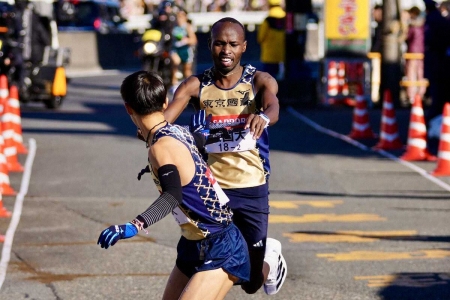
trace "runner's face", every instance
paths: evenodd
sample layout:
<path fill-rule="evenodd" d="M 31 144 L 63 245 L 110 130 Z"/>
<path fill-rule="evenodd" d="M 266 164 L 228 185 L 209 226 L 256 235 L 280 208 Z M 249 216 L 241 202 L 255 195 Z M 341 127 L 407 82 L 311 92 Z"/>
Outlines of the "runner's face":
<path fill-rule="evenodd" d="M 228 22 L 224 22 L 216 25 L 211 34 L 210 48 L 214 65 L 217 70 L 224 72 L 230 72 L 235 68 L 240 66 L 240 62 L 243 52 L 245 52 L 247 43 L 244 39 L 244 34 L 241 27 L 237 24 Z"/>

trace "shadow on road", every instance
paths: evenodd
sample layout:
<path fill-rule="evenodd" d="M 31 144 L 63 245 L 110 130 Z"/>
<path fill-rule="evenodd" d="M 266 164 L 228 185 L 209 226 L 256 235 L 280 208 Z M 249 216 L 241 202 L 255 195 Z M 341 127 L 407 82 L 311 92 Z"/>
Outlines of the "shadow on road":
<path fill-rule="evenodd" d="M 407 300 L 416 299 L 439 300 L 450 299 L 450 273 L 398 273 L 390 276 L 394 277 L 388 287 L 383 288 L 378 294 L 382 300 Z"/>

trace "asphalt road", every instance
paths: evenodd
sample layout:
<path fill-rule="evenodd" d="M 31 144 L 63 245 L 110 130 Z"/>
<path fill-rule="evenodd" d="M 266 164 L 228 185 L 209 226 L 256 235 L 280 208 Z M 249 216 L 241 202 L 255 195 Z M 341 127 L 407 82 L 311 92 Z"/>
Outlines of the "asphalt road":
<path fill-rule="evenodd" d="M 282 290 L 271 299 L 428 299 L 450 299 L 450 177 L 432 177 L 427 174 L 436 167 L 436 162 L 415 162 L 410 165 L 396 159 L 404 150 L 381 153 L 370 150 L 377 138 L 352 144 L 341 138 L 351 131 L 353 110 L 349 107 L 293 108 L 282 107 L 278 124 L 270 128 L 272 173 L 270 181 L 270 195 L 271 209 L 269 235 L 281 241 L 288 266 L 288 276 Z M 3 196 L 3 204 L 14 216 L 0 219 L 0 234 L 6 234 L 0 265 L 0 279 L 4 278 L 0 290 L 0 299 L 160 299 L 167 279 L 174 263 L 179 230 L 170 216 L 150 228 L 148 235 L 141 233 L 135 238 L 120 242 L 108 250 L 101 249 L 96 243 L 99 233 L 107 226 L 127 222 L 145 209 L 158 194 L 149 176 L 137 181 L 137 174 L 146 164 L 146 146 L 134 137 L 135 128 L 125 111 L 119 95 L 119 86 L 126 73 L 74 79 L 69 84 L 69 94 L 59 111 L 47 111 L 39 104 L 21 105 L 23 136 L 29 150 L 36 141 L 36 156 L 18 155 L 27 172 L 10 174 L 11 186 L 20 193 L 18 197 Z M 400 109 L 396 112 L 402 142 L 406 142 L 410 109 Z M 226 299 L 268 299 L 262 290 L 250 297 L 235 286 Z M 381 109 L 370 109 L 370 119 L 373 130 L 379 133 Z M 187 111 L 178 121 L 186 125 L 191 111 Z M 26 177 L 30 170 L 31 174 L 28 187 Z"/>

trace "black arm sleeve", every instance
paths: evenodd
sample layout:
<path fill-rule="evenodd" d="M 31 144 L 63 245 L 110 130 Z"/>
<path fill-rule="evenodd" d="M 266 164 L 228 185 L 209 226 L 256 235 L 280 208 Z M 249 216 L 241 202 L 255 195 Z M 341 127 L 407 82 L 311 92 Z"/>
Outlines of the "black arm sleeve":
<path fill-rule="evenodd" d="M 158 176 L 162 189 L 162 195 L 156 199 L 145 212 L 137 216 L 137 219 L 144 223 L 144 229 L 160 220 L 172 212 L 172 210 L 182 202 L 182 191 L 180 175 L 175 165 L 164 165 L 158 169 Z"/>

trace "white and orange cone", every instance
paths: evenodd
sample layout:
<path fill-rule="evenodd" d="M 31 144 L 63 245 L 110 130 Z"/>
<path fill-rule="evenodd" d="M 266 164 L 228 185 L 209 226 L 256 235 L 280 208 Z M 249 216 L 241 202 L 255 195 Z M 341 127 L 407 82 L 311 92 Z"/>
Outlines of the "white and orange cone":
<path fill-rule="evenodd" d="M 4 154 L 3 148 L 4 144 L 4 140 L 2 134 L 0 133 L 0 190 L 2 191 L 2 195 L 11 196 L 13 196 L 17 194 L 15 190 L 11 187 L 10 183 L 9 174 L 6 157 Z M 1 122 L 0 124 L 0 131 L 1 133 Z"/>
<path fill-rule="evenodd" d="M 12 213 L 6 209 L 3 205 L 3 202 L 2 193 L 0 193 L 0 218 L 4 218 L 11 217 Z M 2 237 L 0 234 L 0 242 L 2 241 L 1 238 Z"/>
<path fill-rule="evenodd" d="M 427 131 L 425 123 L 424 114 L 421 96 L 417 94 L 414 101 L 411 111 L 409 129 L 408 137 L 407 148 L 406 152 L 400 158 L 407 161 L 433 161 L 437 160 L 436 156 L 431 155 L 427 149 Z"/>
<path fill-rule="evenodd" d="M 1 103 L 7 100 L 9 93 L 8 88 L 8 84 L 7 77 L 4 75 L 0 75 L 0 103 Z"/>
<path fill-rule="evenodd" d="M 374 138 L 377 136 L 373 132 L 370 126 L 369 113 L 368 114 L 367 104 L 362 88 L 358 86 L 357 94 L 355 97 L 356 104 L 353 110 L 353 120 L 352 129 L 348 136 L 354 139 L 359 139 Z"/>
<path fill-rule="evenodd" d="M 9 116 L 11 115 L 11 110 L 10 106 L 7 100 L 2 102 L 3 110 L 1 116 L 1 125 L 2 129 L 1 133 L 4 141 L 3 148 L 3 152 L 6 158 L 6 160 L 8 171 L 17 172 L 23 172 L 23 166 L 19 163 L 17 155 L 17 150 L 13 139 L 14 135 L 14 124 Z"/>
<path fill-rule="evenodd" d="M 337 70 L 338 85 L 338 89 L 340 93 L 344 94 L 344 87 L 346 83 L 346 69 L 345 63 L 341 61 L 341 62 L 338 63 Z M 347 87 L 348 89 L 348 86 Z"/>
<path fill-rule="evenodd" d="M 431 174 L 435 176 L 450 176 L 450 103 L 446 103 L 444 107 L 443 114 L 442 124 L 440 138 L 438 150 L 438 157 L 437 166 L 435 170 Z"/>
<path fill-rule="evenodd" d="M 398 127 L 393 102 L 391 97 L 391 93 L 388 89 L 384 93 L 384 97 L 382 114 L 381 125 L 380 139 L 378 143 L 372 149 L 379 150 L 393 150 L 402 149 L 404 146 L 400 139 L 398 131 Z"/>
<path fill-rule="evenodd" d="M 13 142 L 17 150 L 17 153 L 22 154 L 26 154 L 29 152 L 24 145 L 23 141 L 21 119 L 20 107 L 19 96 L 17 86 L 12 85 L 9 90 L 9 98 L 8 102 L 9 108 L 9 113 L 4 114 L 3 118 L 7 121 L 11 121 L 14 133 L 13 134 Z"/>
<path fill-rule="evenodd" d="M 339 91 L 338 77 L 337 74 L 338 72 L 337 67 L 337 63 L 334 61 L 330 61 L 328 67 L 328 87 L 327 91 L 328 95 L 332 97 L 338 95 Z"/>

